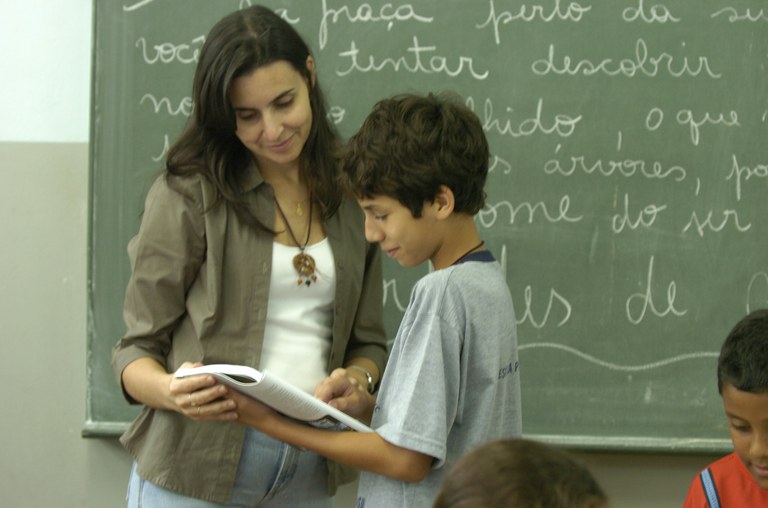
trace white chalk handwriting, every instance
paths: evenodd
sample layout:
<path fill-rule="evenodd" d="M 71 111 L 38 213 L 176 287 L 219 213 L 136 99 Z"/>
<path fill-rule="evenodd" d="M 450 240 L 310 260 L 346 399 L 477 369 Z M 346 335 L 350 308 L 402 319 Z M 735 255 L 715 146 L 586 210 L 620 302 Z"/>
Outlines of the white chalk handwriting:
<path fill-rule="evenodd" d="M 730 225 L 737 231 L 742 233 L 748 231 L 752 225 L 750 221 L 745 224 L 741 224 L 738 211 L 733 209 L 727 209 L 717 213 L 713 210 L 707 211 L 702 218 L 698 212 L 694 210 L 688 223 L 683 227 L 682 232 L 687 232 L 693 227 L 695 232 L 702 238 L 708 232 L 720 232 Z"/>
<path fill-rule="evenodd" d="M 571 303 L 554 289 L 548 289 L 548 299 L 546 307 L 543 311 L 539 320 L 534 317 L 533 290 L 529 284 L 524 290 L 524 306 L 522 315 L 518 320 L 518 325 L 527 322 L 536 329 L 540 329 L 547 325 L 550 318 L 557 309 L 562 316 L 555 326 L 560 327 L 569 321 L 572 311 L 572 307 Z"/>
<path fill-rule="evenodd" d="M 393 278 L 392 279 L 384 280 L 383 287 L 384 288 L 383 295 L 383 305 L 386 306 L 390 298 L 397 309 L 401 312 L 405 311 L 406 307 L 399 298 L 397 284 L 397 280 Z"/>
<path fill-rule="evenodd" d="M 131 4 L 123 4 L 123 12 L 128 12 L 135 11 L 150 4 L 156 0 L 139 0 L 138 2 Z"/>
<path fill-rule="evenodd" d="M 679 317 L 686 314 L 688 310 L 678 310 L 675 308 L 676 292 L 677 286 L 675 281 L 671 281 L 667 287 L 666 302 L 666 308 L 658 309 L 657 308 L 653 298 L 653 290 L 655 283 L 653 276 L 654 264 L 654 255 L 650 257 L 646 281 L 646 286 L 643 292 L 633 294 L 627 298 L 625 306 L 627 319 L 633 324 L 639 324 L 645 317 L 648 310 L 653 315 L 657 317 L 664 317 L 671 313 L 672 314 Z M 639 309 L 633 310 L 636 307 L 635 302 L 639 302 Z"/>
<path fill-rule="evenodd" d="M 534 117 L 525 118 L 515 125 L 510 119 L 503 120 L 496 117 L 493 103 L 490 98 L 485 100 L 482 114 L 478 115 L 483 123 L 483 128 L 487 131 L 494 131 L 499 134 L 508 135 L 514 138 L 532 136 L 538 133 L 547 135 L 556 134 L 561 137 L 568 137 L 572 135 L 581 119 L 582 115 L 574 116 L 558 113 L 544 119 L 544 98 L 538 98 L 536 106 L 536 112 Z M 474 98 L 470 97 L 466 101 L 470 109 L 475 109 Z M 514 108 L 508 107 L 504 110 L 508 113 L 514 113 Z"/>
<path fill-rule="evenodd" d="M 690 133 L 691 141 L 694 146 L 698 146 L 700 141 L 700 131 L 702 126 L 709 126 L 740 127 L 737 111 L 730 110 L 726 113 L 718 113 L 710 114 L 709 112 L 695 113 L 689 109 L 681 109 L 676 114 L 675 119 L 677 123 L 682 126 L 688 126 Z M 664 113 L 662 109 L 658 107 L 651 108 L 646 116 L 645 126 L 650 131 L 655 131 L 661 126 L 664 120 Z"/>
<path fill-rule="evenodd" d="M 768 21 L 768 11 L 762 7 L 754 12 L 748 6 L 744 11 L 740 12 L 734 7 L 730 6 L 726 6 L 715 12 L 710 17 L 715 18 L 725 15 L 728 15 L 728 21 L 732 23 L 743 21 L 753 22 L 762 21 Z"/>
<path fill-rule="evenodd" d="M 342 123 L 346 115 L 346 109 L 337 105 L 329 107 L 328 113 L 328 117 L 333 124 L 337 125 Z"/>
<path fill-rule="evenodd" d="M 578 215 L 570 215 L 571 200 L 569 195 L 564 195 L 560 200 L 555 210 L 550 210 L 551 207 L 544 202 L 540 201 L 533 203 L 524 201 L 514 206 L 510 201 L 502 200 L 495 204 L 488 204 L 477 214 L 477 219 L 482 226 L 488 228 L 492 227 L 497 221 L 499 217 L 500 210 L 506 210 L 509 214 L 509 225 L 516 224 L 516 220 L 519 213 L 523 213 L 526 215 L 528 224 L 533 224 L 538 216 L 547 223 L 556 223 L 561 222 L 574 223 L 582 220 L 584 216 Z"/>
<path fill-rule="evenodd" d="M 629 372 L 638 372 L 651 370 L 685 361 L 716 358 L 720 355 L 718 351 L 702 351 L 690 353 L 685 353 L 653 362 L 642 364 L 629 365 L 606 361 L 567 345 L 549 342 L 536 342 L 534 343 L 522 344 L 517 348 L 521 351 L 540 348 L 557 350 L 569 353 L 588 362 L 610 370 Z"/>
<path fill-rule="evenodd" d="M 153 156 L 152 159 L 154 162 L 158 162 L 164 159 L 170 147 L 169 137 L 167 133 L 164 133 L 163 138 L 164 138 L 163 143 L 163 147 L 161 151 L 157 156 Z"/>
<path fill-rule="evenodd" d="M 682 166 L 676 165 L 665 167 L 660 161 L 647 161 L 627 158 L 623 159 L 609 160 L 597 159 L 587 162 L 586 156 L 570 156 L 570 162 L 563 165 L 559 159 L 549 159 L 544 166 L 544 173 L 549 174 L 558 174 L 564 176 L 570 176 L 577 173 L 593 174 L 608 177 L 618 175 L 626 177 L 641 176 L 648 179 L 664 179 L 671 178 L 678 182 L 685 179 L 687 172 Z"/>
<path fill-rule="evenodd" d="M 492 161 L 489 166 L 489 173 L 496 171 L 501 171 L 503 175 L 510 174 L 512 170 L 512 165 L 506 160 L 501 158 L 497 155 L 492 155 Z"/>
<path fill-rule="evenodd" d="M 577 2 L 572 2 L 568 3 L 567 7 L 563 7 L 560 0 L 555 0 L 554 6 L 548 9 L 541 5 L 533 5 L 521 4 L 515 12 L 509 11 L 502 11 L 496 14 L 495 0 L 490 0 L 490 8 L 488 18 L 481 24 L 476 25 L 476 28 L 481 29 L 491 26 L 493 27 L 495 44 L 500 45 L 499 24 L 507 24 L 513 21 L 518 21 L 529 22 L 538 21 L 546 23 L 554 21 L 567 21 L 578 22 L 582 19 L 584 14 L 591 10 L 592 6 L 583 6 Z"/>
<path fill-rule="evenodd" d="M 646 228 L 653 226 L 659 214 L 667 208 L 667 205 L 648 204 L 637 213 L 637 218 L 634 222 L 630 217 L 629 200 L 629 195 L 624 193 L 624 207 L 623 214 L 614 214 L 612 220 L 612 228 L 615 233 L 621 233 L 625 227 L 636 231 L 639 227 Z"/>
<path fill-rule="evenodd" d="M 675 17 L 665 5 L 661 4 L 656 4 L 646 8 L 644 0 L 638 0 L 638 5 L 635 7 L 627 7 L 622 12 L 622 19 L 627 22 L 633 22 L 639 20 L 648 23 L 665 23 L 670 22 L 675 23 L 679 22 L 681 18 Z"/>
<path fill-rule="evenodd" d="M 328 0 L 322 0 L 322 14 L 319 31 L 319 43 L 320 49 L 324 48 L 327 42 L 328 32 L 328 23 L 336 24 L 342 16 L 348 23 L 371 22 L 383 22 L 387 24 L 387 29 L 391 30 L 394 26 L 395 22 L 414 21 L 427 24 L 432 22 L 434 18 L 417 14 L 413 4 L 404 4 L 395 6 L 391 3 L 385 3 L 375 8 L 367 3 L 363 3 L 354 10 L 345 5 L 336 9 L 328 8 Z"/>
<path fill-rule="evenodd" d="M 555 58 L 556 44 L 550 44 L 547 57 L 543 59 L 538 59 L 534 61 L 531 68 L 535 75 L 545 76 L 550 74 L 592 76 L 596 75 L 633 77 L 642 75 L 650 77 L 667 76 L 678 78 L 684 76 L 718 79 L 722 77 L 721 73 L 712 70 L 707 56 L 699 56 L 691 61 L 688 56 L 678 57 L 664 51 L 653 56 L 649 56 L 648 44 L 642 39 L 638 39 L 635 45 L 635 53 L 632 57 L 619 60 L 611 58 L 605 58 L 601 60 L 591 60 L 587 58 L 576 60 L 567 55 Z"/>
<path fill-rule="evenodd" d="M 349 50 L 343 51 L 338 54 L 342 61 L 342 67 L 336 70 L 337 76 L 346 76 L 354 72 L 379 72 L 388 69 L 398 72 L 402 70 L 409 73 L 434 74 L 444 74 L 449 77 L 453 77 L 468 73 L 475 80 L 486 80 L 490 74 L 488 70 L 479 71 L 475 69 L 475 60 L 470 56 L 464 56 L 452 57 L 435 54 L 437 46 L 424 46 L 419 43 L 418 36 L 413 36 L 413 45 L 406 49 L 407 56 L 378 58 L 370 53 L 367 58 L 361 55 L 355 41 L 351 41 Z"/>
<path fill-rule="evenodd" d="M 753 178 L 768 178 L 768 164 L 764 163 L 757 164 L 754 166 L 743 166 L 739 163 L 735 154 L 733 154 L 731 170 L 725 179 L 729 180 L 733 179 L 734 181 L 736 200 L 740 201 L 742 197 L 742 183 Z"/>
<path fill-rule="evenodd" d="M 145 93 L 138 103 L 143 104 L 148 101 L 152 104 L 154 113 L 158 114 L 164 112 L 173 117 L 181 115 L 185 116 L 189 116 L 191 113 L 193 105 L 191 97 L 185 97 L 181 99 L 178 105 L 174 108 L 169 97 L 156 98 L 152 93 Z"/>
<path fill-rule="evenodd" d="M 189 43 L 174 44 L 169 42 L 151 45 L 151 52 L 145 37 L 140 37 L 136 42 L 136 47 L 141 49 L 144 62 L 150 65 L 157 63 L 171 63 L 175 61 L 184 64 L 197 63 L 200 50 L 205 40 L 205 36 L 198 36 Z"/>
<path fill-rule="evenodd" d="M 729 127 L 740 126 L 738 115 L 736 111 L 731 110 L 726 113 L 718 113 L 710 115 L 709 112 L 700 113 L 696 114 L 688 109 L 681 109 L 676 116 L 676 120 L 681 126 L 689 125 L 691 140 L 694 145 L 698 146 L 700 138 L 700 127 L 707 125 L 722 126 Z"/>
<path fill-rule="evenodd" d="M 751 278 L 747 288 L 746 308 L 745 313 L 749 313 L 753 310 L 760 308 L 768 308 L 768 273 L 761 271 L 754 274 Z"/>

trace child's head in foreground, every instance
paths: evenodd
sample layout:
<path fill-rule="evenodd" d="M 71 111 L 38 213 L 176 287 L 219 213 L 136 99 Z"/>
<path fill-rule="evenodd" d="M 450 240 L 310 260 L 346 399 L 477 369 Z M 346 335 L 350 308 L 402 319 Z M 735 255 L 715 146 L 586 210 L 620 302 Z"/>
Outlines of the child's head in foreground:
<path fill-rule="evenodd" d="M 734 450 L 762 489 L 768 489 L 768 309 L 761 309 L 750 313 L 739 321 L 730 332 L 722 346 L 718 362 L 718 388 L 722 398 Z"/>
<path fill-rule="evenodd" d="M 564 451 L 556 447 L 530 440 L 520 438 L 494 441 L 478 447 L 458 461 L 443 479 L 442 487 L 435 501 L 434 508 L 492 508 L 504 506 L 512 506 L 520 508 L 602 508 L 607 506 L 606 496 L 588 469 Z"/>
<path fill-rule="evenodd" d="M 465 105 L 460 97 L 452 94 L 429 94 L 425 96 L 402 95 L 382 100 L 376 104 L 358 132 L 348 142 L 342 160 L 342 182 L 356 197 L 366 212 L 366 234 L 369 241 L 381 243 L 382 249 L 404 266 L 414 266 L 431 257 L 428 248 L 441 242 L 430 242 L 430 234 L 443 235 L 445 226 L 461 233 L 462 229 L 485 204 L 484 187 L 489 165 L 489 149 L 482 125 L 476 115 Z M 424 248 L 414 248 L 409 239 L 392 237 L 403 234 L 424 239 Z"/>

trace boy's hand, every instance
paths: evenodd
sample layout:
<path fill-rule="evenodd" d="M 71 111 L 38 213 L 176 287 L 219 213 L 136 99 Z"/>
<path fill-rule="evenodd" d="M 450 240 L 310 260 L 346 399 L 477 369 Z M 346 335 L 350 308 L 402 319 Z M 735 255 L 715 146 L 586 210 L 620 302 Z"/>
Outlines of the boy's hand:
<path fill-rule="evenodd" d="M 349 374 L 346 368 L 337 368 L 327 378 L 320 382 L 316 388 L 315 395 L 318 399 L 325 401 L 330 405 L 364 422 L 370 423 L 376 400 L 360 383 L 357 378 Z"/>
<path fill-rule="evenodd" d="M 229 390 L 227 398 L 234 402 L 236 406 L 235 411 L 237 415 L 237 421 L 265 433 L 271 425 L 278 423 L 281 417 L 278 412 L 266 405 L 254 399 L 240 393 L 235 390 Z"/>

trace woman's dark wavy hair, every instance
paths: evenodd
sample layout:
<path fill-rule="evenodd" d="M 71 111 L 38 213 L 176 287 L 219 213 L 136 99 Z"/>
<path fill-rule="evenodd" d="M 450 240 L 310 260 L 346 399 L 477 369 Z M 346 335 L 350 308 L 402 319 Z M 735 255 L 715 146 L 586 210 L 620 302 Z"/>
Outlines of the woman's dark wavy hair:
<path fill-rule="evenodd" d="M 217 205 L 222 199 L 231 205 L 241 219 L 252 225 L 271 231 L 271 225 L 261 224 L 246 206 L 246 196 L 241 187 L 242 176 L 253 161 L 252 154 L 235 135 L 236 119 L 229 95 L 233 81 L 252 72 L 258 68 L 279 61 L 287 61 L 308 83 L 313 120 L 309 135 L 300 155 L 300 172 L 323 219 L 328 219 L 338 208 L 341 198 L 337 185 L 337 160 L 334 154 L 338 144 L 338 135 L 328 118 L 324 97 L 320 88 L 307 67 L 307 59 L 311 54 L 307 44 L 291 25 L 269 9 L 261 6 L 253 6 L 225 16 L 211 29 L 201 50 L 193 82 L 193 96 L 194 110 L 183 133 L 169 151 L 166 163 L 167 173 L 174 176 L 203 175 L 214 185 L 218 193 Z"/>
<path fill-rule="evenodd" d="M 753 393 L 763 393 L 768 392 L 768 309 L 758 309 L 744 316 L 732 329 L 723 343 L 719 356 L 717 371 L 718 389 L 721 394 L 725 385 L 730 385 L 741 391 Z"/>
<path fill-rule="evenodd" d="M 343 150 L 341 178 L 342 185 L 359 198 L 386 196 L 398 200 L 416 218 L 420 217 L 425 202 L 433 202 L 442 184 L 448 186 L 455 196 L 455 212 L 475 215 L 485 204 L 484 188 L 489 166 L 489 149 L 482 125 L 476 115 L 464 104 L 459 96 L 449 93 L 430 94 L 425 96 L 413 95 L 401 95 L 379 101 L 365 120 L 360 130 L 349 141 Z"/>

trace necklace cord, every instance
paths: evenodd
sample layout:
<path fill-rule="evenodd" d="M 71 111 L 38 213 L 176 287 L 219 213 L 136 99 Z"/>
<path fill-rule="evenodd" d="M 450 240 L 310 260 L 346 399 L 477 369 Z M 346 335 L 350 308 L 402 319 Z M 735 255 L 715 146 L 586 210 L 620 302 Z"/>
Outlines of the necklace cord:
<path fill-rule="evenodd" d="M 481 242 L 474 246 L 463 254 L 455 261 L 450 265 L 454 265 L 460 262 L 468 255 L 477 249 L 483 246 L 484 245 L 484 241 L 479 241 Z"/>
<path fill-rule="evenodd" d="M 309 212 L 307 234 L 306 240 L 303 245 L 299 243 L 289 223 L 287 218 L 280 205 L 276 197 L 274 199 L 278 211 L 285 224 L 287 230 L 291 238 L 297 247 L 298 247 L 302 253 L 307 246 L 310 239 L 311 234 L 312 218 L 312 201 L 310 197 Z"/>

